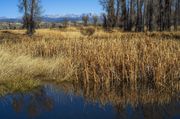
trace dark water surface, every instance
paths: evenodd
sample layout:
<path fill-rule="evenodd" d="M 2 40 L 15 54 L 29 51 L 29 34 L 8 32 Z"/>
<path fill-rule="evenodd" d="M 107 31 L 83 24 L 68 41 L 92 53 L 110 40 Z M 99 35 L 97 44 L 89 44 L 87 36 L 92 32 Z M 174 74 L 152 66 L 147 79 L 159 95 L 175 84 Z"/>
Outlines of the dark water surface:
<path fill-rule="evenodd" d="M 79 88 L 75 87 L 66 85 L 63 86 L 45 85 L 44 86 L 34 91 L 28 93 L 22 94 L 16 93 L 18 94 L 13 94 L 5 96 L 0 98 L 0 119 L 180 119 L 180 103 L 178 98 L 174 98 L 179 95 L 177 95 L 174 97 L 171 95 L 168 97 L 169 94 L 163 95 L 154 95 L 154 93 L 149 91 L 146 97 L 139 95 L 137 96 L 136 92 L 128 93 L 126 94 L 116 90 L 111 90 L 107 91 L 107 90 L 103 91 L 99 89 L 90 88 L 86 90 L 79 90 L 83 88 Z M 120 92 L 122 93 L 116 93 Z"/>

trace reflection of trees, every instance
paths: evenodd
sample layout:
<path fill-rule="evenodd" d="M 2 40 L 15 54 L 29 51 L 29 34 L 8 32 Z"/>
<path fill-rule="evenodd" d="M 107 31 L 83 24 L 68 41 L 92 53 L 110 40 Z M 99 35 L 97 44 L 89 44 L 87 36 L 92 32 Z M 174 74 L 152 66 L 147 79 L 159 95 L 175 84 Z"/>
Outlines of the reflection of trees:
<path fill-rule="evenodd" d="M 179 91 L 180 82 L 176 84 L 173 88 L 166 88 L 162 86 L 162 87 L 157 86 L 153 83 L 148 82 L 143 84 L 144 83 L 137 83 L 136 85 L 132 85 L 126 82 L 122 82 L 118 81 L 116 82 L 102 83 L 95 83 L 91 82 L 87 83 L 74 83 L 72 89 L 69 89 L 70 86 L 64 86 L 69 88 L 64 88 L 64 90 L 75 90 L 74 92 L 79 95 L 82 91 L 82 94 L 87 102 L 99 102 L 103 105 L 110 103 L 112 104 L 118 113 L 117 118 L 137 118 L 137 119 L 141 118 L 140 115 L 144 118 L 159 118 L 159 119 L 167 117 L 171 118 L 177 114 L 180 114 L 180 106 L 176 106 L 176 102 L 178 102 L 177 95 Z"/>
<path fill-rule="evenodd" d="M 28 95 L 19 94 L 14 96 L 12 96 L 12 106 L 15 111 L 16 113 L 17 111 L 17 113 L 22 111 L 25 110 L 27 111 L 30 117 L 34 117 L 41 113 L 43 111 L 51 111 L 53 108 L 54 104 L 54 100 L 46 94 L 47 92 L 42 88 L 41 88 L 37 90 L 28 94 Z"/>
<path fill-rule="evenodd" d="M 51 90 L 52 86 L 40 88 L 32 92 L 25 95 L 21 94 L 16 95 L 12 97 L 12 106 L 14 110 L 18 113 L 24 110 L 28 113 L 30 117 L 34 117 L 38 116 L 42 112 L 51 111 L 55 105 L 56 97 L 54 96 L 49 96 L 52 94 L 53 95 L 56 91 L 60 90 L 64 90 L 65 93 L 71 92 L 73 91 L 75 95 L 79 96 L 83 96 L 88 103 L 92 103 L 97 102 L 101 103 L 102 106 L 111 103 L 117 113 L 117 118 L 136 118 L 138 119 L 142 117 L 145 118 L 157 118 L 161 119 L 162 118 L 167 117 L 171 118 L 177 114 L 180 114 L 180 106 L 177 106 L 175 102 L 179 101 L 176 95 L 180 88 L 174 88 L 179 86 L 179 84 L 173 86 L 175 86 L 172 91 L 163 87 L 158 87 L 153 84 L 140 84 L 133 86 L 127 82 L 113 81 L 112 82 L 100 83 L 95 83 L 93 82 L 85 83 L 61 84 L 55 88 L 53 86 L 52 93 Z M 59 97 L 62 98 L 64 97 Z"/>

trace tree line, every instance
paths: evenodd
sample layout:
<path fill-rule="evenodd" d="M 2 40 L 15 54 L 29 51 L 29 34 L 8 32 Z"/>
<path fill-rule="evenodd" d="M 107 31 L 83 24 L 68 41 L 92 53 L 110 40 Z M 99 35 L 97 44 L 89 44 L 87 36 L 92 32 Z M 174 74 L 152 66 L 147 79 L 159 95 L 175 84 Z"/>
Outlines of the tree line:
<path fill-rule="evenodd" d="M 180 0 L 99 0 L 105 12 L 102 16 L 103 18 L 103 27 L 107 29 L 113 28 L 116 27 L 121 28 L 125 31 L 139 31 L 137 32 L 146 31 L 170 31 L 172 27 L 176 30 L 178 29 L 178 25 L 180 25 Z M 42 11 L 41 2 L 40 0 L 19 0 L 19 6 L 18 4 L 19 9 L 23 14 L 23 27 L 27 29 L 27 34 L 32 35 L 35 31 L 35 29 L 37 24 L 40 20 Z M 87 26 L 88 24 L 88 16 L 83 16 L 82 20 L 84 21 L 84 25 Z M 94 23 L 96 26 L 98 20 L 97 16 L 94 16 Z"/>
<path fill-rule="evenodd" d="M 174 30 L 178 30 L 178 26 L 180 23 L 180 0 L 100 0 L 100 4 L 104 7 L 105 13 L 103 14 L 104 22 L 104 27 L 109 28 L 115 27 L 119 27 L 123 28 L 124 31 L 133 31 L 131 30 L 138 31 L 169 31 L 173 26 Z"/>

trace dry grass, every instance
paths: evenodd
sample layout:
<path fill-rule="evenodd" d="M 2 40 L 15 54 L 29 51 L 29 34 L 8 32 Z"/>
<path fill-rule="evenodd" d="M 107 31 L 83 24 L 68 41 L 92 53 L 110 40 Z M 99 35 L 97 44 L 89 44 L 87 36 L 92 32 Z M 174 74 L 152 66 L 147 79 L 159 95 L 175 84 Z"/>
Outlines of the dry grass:
<path fill-rule="evenodd" d="M 22 77 L 24 79 L 32 79 L 45 78 L 53 80 L 54 79 L 66 80 L 68 79 L 63 79 L 72 72 L 73 68 L 74 67 L 68 67 L 66 66 L 71 66 L 70 63 L 69 59 L 68 59 L 64 57 L 60 57 L 52 59 L 34 58 L 33 58 L 29 56 L 25 56 L 21 55 L 22 56 L 13 55 L 9 53 L 5 53 L 5 51 L 1 51 L 0 54 L 0 68 L 1 66 L 0 73 L 0 79 L 3 80 L 9 80 L 13 79 L 17 77 Z"/>
<path fill-rule="evenodd" d="M 0 80 L 12 79 L 17 76 L 24 77 L 28 77 L 28 79 L 53 79 L 57 81 L 68 80 L 81 80 L 85 85 L 91 82 L 111 84 L 119 81 L 127 82 L 133 85 L 136 90 L 137 86 L 136 83 L 150 82 L 157 86 L 172 86 L 180 80 L 180 47 L 179 32 L 165 33 L 167 32 L 159 33 L 122 33 L 115 30 L 113 33 L 109 33 L 99 30 L 91 37 L 85 37 L 77 30 L 72 28 L 65 31 L 51 30 L 38 30 L 36 34 L 31 38 L 24 35 L 24 31 L 0 31 L 0 50 L 1 48 L 0 57 Z"/>

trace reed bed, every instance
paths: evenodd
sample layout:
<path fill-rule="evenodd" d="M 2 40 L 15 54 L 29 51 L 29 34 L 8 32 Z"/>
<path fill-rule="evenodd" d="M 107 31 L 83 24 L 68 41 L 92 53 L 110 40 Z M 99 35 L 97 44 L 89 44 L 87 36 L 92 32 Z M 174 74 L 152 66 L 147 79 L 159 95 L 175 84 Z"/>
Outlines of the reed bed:
<path fill-rule="evenodd" d="M 111 33 L 104 32 L 103 30 L 98 30 L 93 36 L 84 36 L 77 30 L 62 31 L 58 30 L 42 30 L 38 30 L 34 37 L 30 37 L 23 35 L 24 31 L 0 31 L 1 45 L 0 43 L 1 54 L 6 53 L 11 56 L 10 58 L 5 55 L 0 57 L 0 61 L 5 57 L 7 61 L 11 60 L 11 63 L 7 62 L 4 63 L 5 68 L 0 71 L 8 71 L 12 73 L 11 76 L 16 76 L 17 73 L 22 72 L 23 77 L 27 75 L 29 77 L 33 79 L 35 77 L 39 79 L 43 79 L 68 80 L 78 81 L 82 82 L 85 86 L 92 82 L 97 84 L 104 83 L 109 86 L 117 82 L 125 82 L 133 86 L 135 90 L 138 88 L 138 83 L 148 82 L 157 87 L 173 87 L 180 79 L 180 47 L 179 32 L 171 32 L 173 33 L 166 32 L 160 33 L 156 32 L 152 33 L 123 33 L 115 30 Z M 14 61 L 20 62 L 15 65 Z M 3 75 L 5 74 L 1 73 L 1 78 Z M 8 67 L 10 64 L 11 68 Z"/>

